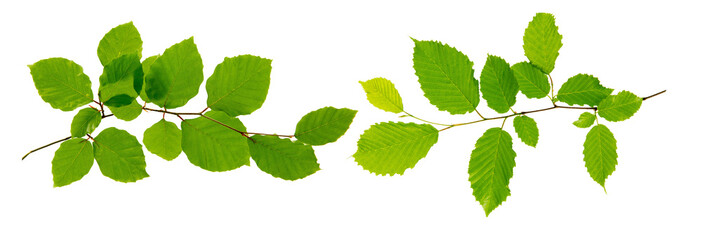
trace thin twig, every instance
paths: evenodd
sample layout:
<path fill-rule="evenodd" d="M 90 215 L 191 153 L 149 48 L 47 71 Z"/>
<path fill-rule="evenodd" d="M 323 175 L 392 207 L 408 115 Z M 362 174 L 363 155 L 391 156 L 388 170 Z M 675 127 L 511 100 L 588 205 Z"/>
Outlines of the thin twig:
<path fill-rule="evenodd" d="M 26 154 L 20 159 L 23 160 L 29 155 L 44 148 L 51 146 L 58 143 L 69 140 L 72 137 L 70 136 L 65 138 L 64 138 L 50 143 L 40 147 L 33 150 L 32 150 Z"/>

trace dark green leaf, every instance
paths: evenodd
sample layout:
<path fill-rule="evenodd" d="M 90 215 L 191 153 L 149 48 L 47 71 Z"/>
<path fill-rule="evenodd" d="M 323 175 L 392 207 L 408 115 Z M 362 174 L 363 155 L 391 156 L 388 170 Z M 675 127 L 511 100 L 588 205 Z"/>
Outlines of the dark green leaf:
<path fill-rule="evenodd" d="M 628 119 L 634 115 L 639 109 L 641 105 L 643 100 L 639 97 L 632 93 L 627 91 L 622 91 L 615 95 L 611 95 L 607 97 L 599 103 L 598 110 L 598 114 L 605 119 L 612 122 L 621 121 Z"/>
<path fill-rule="evenodd" d="M 131 21 L 129 22 L 118 26 L 110 30 L 102 39 L 99 44 L 97 51 L 98 56 L 103 66 L 105 66 L 115 59 L 123 55 L 132 54 L 136 54 L 140 60 L 141 56 L 142 48 L 142 41 L 138 31 Z"/>
<path fill-rule="evenodd" d="M 235 169 L 249 164 L 250 155 L 246 137 L 235 131 L 222 125 L 223 124 L 242 132 L 246 131 L 244 125 L 236 118 L 230 117 L 226 113 L 218 111 L 210 111 L 205 114 L 206 117 L 200 117 L 193 119 L 186 120 L 181 122 L 182 136 L 182 148 L 191 163 L 204 169 L 210 171 L 226 171 Z"/>
<path fill-rule="evenodd" d="M 499 113 L 506 113 L 516 102 L 516 96 L 519 90 L 519 86 L 509 65 L 504 59 L 496 56 L 488 55 L 487 61 L 481 73 L 480 80 L 480 90 L 482 93 L 483 97 L 487 102 L 488 106 Z"/>
<path fill-rule="evenodd" d="M 142 150 L 142 145 L 138 142 L 137 138 L 126 131 L 111 127 L 104 130 L 95 138 L 94 149 L 94 155 L 102 174 L 116 181 L 123 182 L 134 182 L 149 176 L 145 170 L 146 164 L 144 154 Z"/>
<path fill-rule="evenodd" d="M 322 145 L 336 141 L 347 131 L 355 116 L 358 111 L 345 108 L 339 109 L 331 107 L 325 107 L 311 112 L 302 117 L 298 122 L 296 127 L 295 136 L 299 141 L 312 145 Z"/>
<path fill-rule="evenodd" d="M 89 172 L 93 164 L 93 149 L 90 142 L 85 139 L 79 138 L 74 138 L 62 143 L 56 152 L 52 161 L 52 170 L 54 185 L 54 187 L 59 187 L 68 185 L 79 180 Z"/>
<path fill-rule="evenodd" d="M 525 51 L 525 56 L 529 59 L 531 63 L 541 69 L 544 73 L 549 74 L 554 69 L 556 60 L 559 54 L 559 50 L 562 46 L 562 36 L 558 32 L 558 28 L 555 24 L 555 19 L 553 15 L 546 13 L 537 13 L 526 29 L 523 39 L 524 43 L 523 47 Z"/>
<path fill-rule="evenodd" d="M 223 62 L 216 67 L 212 76 L 208 78 L 206 85 L 208 96 L 208 107 L 214 110 L 224 111 L 231 116 L 247 115 L 260 108 L 265 100 L 267 95 L 270 82 L 271 64 L 272 60 L 250 55 L 243 55 L 231 58 L 225 58 Z"/>
<path fill-rule="evenodd" d="M 617 164 L 616 141 L 611 131 L 605 125 L 596 125 L 587 134 L 583 150 L 585 165 L 591 177 L 604 188 L 606 178 L 613 173 Z"/>
<path fill-rule="evenodd" d="M 597 78 L 591 75 L 583 74 L 579 74 L 568 79 L 558 91 L 558 100 L 571 105 L 577 104 L 578 105 L 585 105 L 596 106 L 614 90 L 602 86 Z"/>
<path fill-rule="evenodd" d="M 542 98 L 547 96 L 550 90 L 550 86 L 548 80 L 548 76 L 541 71 L 530 63 L 526 62 L 521 62 L 512 66 L 511 68 L 518 83 L 520 89 L 523 94 L 528 98 Z"/>
<path fill-rule="evenodd" d="M 266 136 L 256 135 L 251 138 L 256 142 L 248 141 L 251 156 L 261 170 L 275 177 L 287 180 L 295 180 L 303 178 L 314 173 L 320 169 L 313 149 L 310 145 L 306 145 L 300 142 L 293 142 L 289 139 L 281 139 L 275 136 Z"/>
<path fill-rule="evenodd" d="M 468 171 L 471 187 L 476 200 L 480 202 L 487 216 L 505 200 L 510 195 L 509 182 L 513 174 L 513 169 L 516 164 L 514 160 L 516 155 L 512 148 L 512 138 L 507 132 L 499 128 L 490 128 L 478 139 L 474 149 L 471 154 Z"/>
<path fill-rule="evenodd" d="M 514 118 L 513 123 L 515 131 L 522 142 L 529 146 L 536 147 L 538 141 L 539 135 L 539 131 L 536 122 L 532 118 L 522 115 L 524 116 L 518 116 Z"/>
<path fill-rule="evenodd" d="M 192 37 L 167 48 L 162 55 L 156 59 L 149 69 L 149 73 L 145 79 L 145 90 L 149 100 L 160 107 L 171 109 L 183 106 L 193 97 L 197 95 L 200 86 L 204 78 L 202 60 Z"/>
<path fill-rule="evenodd" d="M 367 98 L 371 104 L 380 109 L 388 112 L 397 113 L 403 112 L 403 105 L 401 97 L 398 92 L 393 83 L 388 80 L 384 78 L 375 78 L 365 82 L 359 81 L 367 95 Z"/>
<path fill-rule="evenodd" d="M 144 145 L 150 152 L 166 160 L 172 160 L 178 157 L 182 150 L 181 146 L 182 136 L 182 132 L 174 123 L 161 119 L 160 121 L 145 130 L 143 139 Z"/>
<path fill-rule="evenodd" d="M 85 136 L 87 134 L 91 133 L 98 127 L 100 123 L 102 118 L 101 113 L 97 110 L 93 108 L 83 108 L 75 115 L 71 124 L 71 136 L 76 138 Z"/>
<path fill-rule="evenodd" d="M 53 108 L 65 111 L 71 111 L 79 107 L 87 104 L 93 101 L 93 94 L 89 77 L 83 73 L 82 67 L 74 62 L 64 58 L 50 58 L 38 61 L 34 64 L 29 66 L 32 77 L 39 94 L 44 101 L 50 104 Z"/>
<path fill-rule="evenodd" d="M 127 55 L 123 55 L 113 60 L 104 67 L 103 73 L 100 77 L 100 82 L 99 95 L 101 100 L 105 105 L 113 107 L 120 107 L 128 105 L 137 97 L 142 88 L 143 82 L 143 73 L 141 64 L 139 58 L 136 54 L 131 54 Z"/>
<path fill-rule="evenodd" d="M 595 121 L 596 116 L 594 114 L 587 112 L 583 112 L 575 122 L 573 122 L 573 125 L 580 128 L 587 128 L 591 126 Z"/>

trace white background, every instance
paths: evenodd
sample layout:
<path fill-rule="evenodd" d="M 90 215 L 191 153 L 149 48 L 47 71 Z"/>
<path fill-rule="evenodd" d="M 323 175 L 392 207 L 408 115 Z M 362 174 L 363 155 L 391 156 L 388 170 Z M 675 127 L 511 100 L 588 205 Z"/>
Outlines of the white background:
<path fill-rule="evenodd" d="M 701 239 L 702 212 L 699 111 L 701 35 L 699 7 L 691 1 L 630 2 L 590 1 L 580 3 L 519 1 L 441 2 L 399 2 L 355 1 L 348 3 L 282 1 L 278 2 L 251 1 L 232 3 L 197 1 L 153 3 L 122 1 L 112 3 L 55 1 L 5 1 L 0 4 L 0 74 L 2 113 L 0 157 L 0 239 L 284 239 L 528 239 Z M 274 178 L 251 166 L 223 173 L 210 173 L 190 164 L 183 154 L 170 163 L 146 152 L 147 172 L 152 176 L 133 184 L 118 183 L 102 176 L 96 164 L 84 179 L 63 188 L 52 188 L 51 161 L 57 145 L 41 151 L 20 162 L 20 157 L 33 148 L 68 135 L 73 113 L 53 109 L 38 96 L 26 65 L 48 57 L 66 57 L 82 65 L 97 91 L 97 80 L 102 70 L 96 54 L 97 43 L 110 28 L 133 20 L 144 40 L 144 56 L 159 54 L 169 46 L 193 35 L 204 62 L 206 79 L 224 57 L 248 53 L 273 59 L 270 91 L 262 109 L 241 118 L 249 130 L 292 134 L 297 120 L 307 112 L 325 106 L 346 107 L 360 110 L 350 129 L 338 142 L 315 148 L 322 170 L 295 183 Z M 499 120 L 444 131 L 426 158 L 403 176 L 378 177 L 360 168 L 352 158 L 359 135 L 374 122 L 408 120 L 370 106 L 358 81 L 383 76 L 396 83 L 408 112 L 441 122 L 464 122 L 477 116 L 453 116 L 439 111 L 424 98 L 412 68 L 412 37 L 422 40 L 442 40 L 467 54 L 480 72 L 488 53 L 501 56 L 511 63 L 524 61 L 522 42 L 523 31 L 536 12 L 554 13 L 564 43 L 552 75 L 557 86 L 577 73 L 595 74 L 609 88 L 629 90 L 643 97 L 667 88 L 668 92 L 645 102 L 633 119 L 618 123 L 606 123 L 618 140 L 619 165 L 606 182 L 608 194 L 588 176 L 582 158 L 582 144 L 587 131 L 570 125 L 581 112 L 570 110 L 557 110 L 534 114 L 541 132 L 537 149 L 525 146 L 515 138 L 516 166 L 510 185 L 513 194 L 487 218 L 472 195 L 467 174 L 468 158 L 475 142 L 485 129 L 500 125 Z M 142 140 L 143 130 L 160 119 L 160 114 L 148 113 L 129 123 L 106 118 L 99 129 L 113 126 L 128 130 Z M 521 111 L 549 106 L 547 100 L 528 100 L 520 94 L 515 109 Z M 200 111 L 207 102 L 203 83 L 200 94 L 180 111 Z M 496 116 L 481 100 L 480 112 Z M 505 128 L 513 133 L 510 120 Z"/>

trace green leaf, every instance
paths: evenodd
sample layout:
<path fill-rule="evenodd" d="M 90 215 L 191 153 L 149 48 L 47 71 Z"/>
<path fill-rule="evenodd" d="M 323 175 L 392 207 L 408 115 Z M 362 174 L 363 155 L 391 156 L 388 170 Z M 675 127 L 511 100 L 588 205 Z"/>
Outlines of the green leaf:
<path fill-rule="evenodd" d="M 156 55 L 147 58 L 141 63 L 144 76 L 145 76 L 149 73 L 150 69 L 151 66 L 160 55 Z M 141 92 L 140 90 L 139 97 L 146 103 L 147 103 L 151 102 L 148 97 L 145 90 L 145 87 L 142 87 Z"/>
<path fill-rule="evenodd" d="M 91 133 L 98 127 L 100 123 L 102 118 L 101 113 L 97 110 L 93 108 L 83 108 L 75 115 L 71 124 L 71 136 L 75 138 L 83 137 L 87 134 Z"/>
<path fill-rule="evenodd" d="M 123 55 L 113 60 L 104 67 L 103 73 L 100 77 L 99 95 L 101 102 L 108 106 L 117 107 L 125 106 L 131 104 L 141 91 L 143 83 L 143 75 L 142 66 L 139 60 L 139 56 L 135 54 L 129 54 L 127 55 Z"/>
<path fill-rule="evenodd" d="M 358 148 L 356 153 L 353 156 L 358 164 L 368 171 L 376 174 L 387 175 L 402 174 L 408 169 L 414 167 L 419 160 L 425 157 L 430 149 L 438 140 L 438 130 L 431 125 L 427 124 L 404 123 L 398 122 L 386 122 L 373 125 L 362 134 L 357 144 Z"/>
<path fill-rule="evenodd" d="M 558 32 L 558 28 L 555 24 L 555 19 L 553 15 L 546 13 L 537 13 L 526 29 L 523 39 L 524 43 L 523 47 L 525 51 L 525 55 L 530 61 L 533 64 L 547 74 L 551 73 L 555 66 L 555 62 L 559 54 L 559 50 L 562 46 L 562 36 Z"/>
<path fill-rule="evenodd" d="M 511 68 L 518 83 L 519 88 L 524 95 L 528 98 L 542 98 L 547 96 L 550 90 L 550 86 L 549 84 L 547 75 L 530 63 L 526 62 L 521 62 L 512 66 Z"/>
<path fill-rule="evenodd" d="M 573 125 L 580 128 L 587 128 L 591 126 L 595 121 L 596 116 L 594 114 L 587 112 L 583 112 L 575 122 L 573 122 Z"/>
<path fill-rule="evenodd" d="M 473 64 L 466 55 L 454 48 L 436 41 L 420 41 L 413 39 L 415 43 L 413 58 L 414 68 L 422 89 L 429 100 L 431 104 L 435 105 L 439 110 L 447 111 L 452 114 L 461 114 L 474 111 L 479 102 L 479 92 L 478 82 L 474 75 Z"/>
<path fill-rule="evenodd" d="M 355 116 L 358 111 L 345 108 L 339 109 L 331 107 L 324 107 L 307 114 L 300 119 L 296 127 L 295 136 L 299 141 L 312 145 L 322 145 L 336 141 L 347 131 Z"/>
<path fill-rule="evenodd" d="M 539 135 L 539 131 L 535 120 L 527 116 L 518 116 L 514 118 L 513 123 L 515 131 L 522 142 L 529 146 L 536 147 L 538 141 Z"/>
<path fill-rule="evenodd" d="M 577 104 L 578 105 L 583 105 L 596 106 L 605 98 L 612 93 L 613 90 L 602 86 L 597 78 L 591 75 L 585 74 L 578 74 L 568 79 L 558 91 L 558 100 L 571 105 Z"/>
<path fill-rule="evenodd" d="M 248 141 L 251 156 L 261 170 L 273 176 L 286 180 L 295 180 L 303 178 L 312 174 L 321 169 L 320 168 L 312 146 L 304 144 L 300 142 L 293 142 L 289 139 L 281 139 L 275 136 L 268 136 L 256 135 L 251 138 L 256 142 Z"/>
<path fill-rule="evenodd" d="M 615 95 L 611 95 L 607 97 L 599 103 L 598 110 L 598 114 L 605 119 L 613 122 L 622 121 L 628 119 L 634 115 L 639 109 L 642 103 L 643 99 L 630 92 L 626 91 L 622 91 Z"/>
<path fill-rule="evenodd" d="M 30 70 L 36 89 L 43 100 L 48 103 L 54 108 L 64 111 L 72 111 L 79 107 L 87 104 L 93 101 L 93 94 L 89 77 L 83 73 L 82 67 L 74 62 L 64 58 L 50 58 L 39 61 L 32 65 L 29 65 Z"/>
<path fill-rule="evenodd" d="M 52 161 L 52 170 L 54 185 L 54 187 L 59 187 L 68 185 L 79 180 L 89 172 L 93 164 L 93 149 L 90 142 L 85 139 L 79 138 L 74 138 L 62 143 L 56 152 Z"/>
<path fill-rule="evenodd" d="M 512 148 L 512 139 L 509 133 L 499 128 L 490 128 L 478 139 L 474 149 L 471 154 L 468 171 L 470 181 L 473 194 L 483 207 L 486 216 L 505 201 L 510 194 L 509 182 L 513 174 L 513 169 L 516 164 L 514 160 L 516 155 Z"/>
<path fill-rule="evenodd" d="M 149 73 L 145 79 L 145 90 L 149 100 L 160 107 L 171 109 L 183 106 L 193 97 L 197 95 L 201 84 L 204 78 L 202 60 L 192 37 L 165 49 L 163 56 L 158 57 L 149 68 Z"/>
<path fill-rule="evenodd" d="M 365 82 L 359 81 L 367 95 L 367 99 L 371 104 L 380 109 L 388 112 L 397 113 L 403 112 L 403 105 L 401 97 L 399 93 L 392 82 L 384 78 L 375 78 Z"/>
<path fill-rule="evenodd" d="M 247 115 L 260 108 L 266 99 L 270 83 L 271 64 L 272 60 L 250 55 L 243 55 L 230 58 L 225 58 L 223 62 L 216 67 L 213 73 L 208 79 L 206 84 L 206 88 L 208 95 L 208 107 L 212 109 L 225 112 L 231 116 Z"/>
<path fill-rule="evenodd" d="M 173 123 L 161 118 L 161 120 L 145 130 L 143 139 L 144 145 L 150 152 L 166 160 L 172 160 L 178 157 L 182 151 L 181 145 L 182 137 L 182 131 Z"/>
<path fill-rule="evenodd" d="M 591 177 L 604 188 L 606 178 L 613 173 L 617 164 L 616 141 L 611 131 L 605 126 L 600 124 L 593 127 L 587 134 L 583 150 L 585 165 Z"/>
<path fill-rule="evenodd" d="M 505 60 L 499 57 L 491 55 L 488 55 L 487 61 L 481 73 L 480 80 L 480 90 L 482 93 L 483 97 L 487 102 L 488 106 L 499 113 L 506 113 L 516 102 L 516 96 L 519 90 L 519 86 L 509 65 Z"/>
<path fill-rule="evenodd" d="M 146 166 L 145 157 L 142 149 L 142 145 L 138 142 L 137 138 L 126 131 L 111 127 L 102 131 L 98 136 L 94 138 L 94 155 L 102 174 L 116 181 L 123 182 L 134 182 L 149 176 L 145 170 Z"/>
<path fill-rule="evenodd" d="M 100 42 L 97 51 L 98 57 L 103 66 L 105 66 L 115 59 L 123 55 L 132 54 L 137 54 L 140 60 L 142 49 L 142 41 L 138 31 L 131 21 L 111 29 L 108 33 L 107 32 Z"/>
<path fill-rule="evenodd" d="M 249 164 L 250 153 L 246 138 L 239 133 L 218 123 L 222 123 L 239 131 L 246 131 L 244 125 L 236 118 L 230 117 L 226 113 L 218 111 L 209 111 L 202 117 L 186 120 L 181 122 L 182 136 L 182 148 L 191 163 L 204 169 L 210 171 L 226 171 L 235 169 Z"/>
<path fill-rule="evenodd" d="M 108 106 L 109 110 L 113 113 L 116 118 L 126 121 L 130 121 L 135 119 L 140 115 L 142 111 L 142 106 L 136 101 L 134 101 L 130 104 L 125 106 L 117 107 L 112 107 Z"/>

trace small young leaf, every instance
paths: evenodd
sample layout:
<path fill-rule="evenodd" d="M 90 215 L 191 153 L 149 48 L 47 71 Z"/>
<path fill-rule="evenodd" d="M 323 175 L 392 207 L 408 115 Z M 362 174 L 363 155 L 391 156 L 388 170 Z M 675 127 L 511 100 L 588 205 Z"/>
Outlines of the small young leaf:
<path fill-rule="evenodd" d="M 600 124 L 593 127 L 587 134 L 583 150 L 585 165 L 592 179 L 599 183 L 604 188 L 606 178 L 613 173 L 617 164 L 616 141 L 611 131 L 605 126 Z"/>
<path fill-rule="evenodd" d="M 145 77 L 150 71 L 151 66 L 156 60 L 161 55 L 155 55 L 145 59 L 141 64 L 142 64 L 142 70 Z M 148 98 L 147 93 L 146 95 L 145 87 L 142 87 L 141 92 L 140 90 L 139 96 L 143 101 L 147 103 L 151 102 Z"/>
<path fill-rule="evenodd" d="M 526 62 L 521 62 L 512 66 L 511 68 L 518 83 L 520 91 L 528 98 L 542 98 L 547 96 L 550 88 L 547 75 L 530 63 Z"/>
<path fill-rule="evenodd" d="M 136 101 L 132 101 L 132 103 L 128 105 L 119 107 L 112 107 L 108 106 L 109 110 L 113 113 L 116 118 L 126 121 L 130 121 L 135 119 L 141 114 L 142 110 L 142 106 Z"/>
<path fill-rule="evenodd" d="M 313 149 L 310 145 L 306 145 L 300 142 L 293 142 L 289 139 L 281 139 L 275 136 L 268 136 L 256 135 L 251 138 L 256 142 L 248 141 L 251 156 L 261 170 L 273 176 L 286 180 L 295 180 L 303 178 L 314 173 L 320 169 L 319 165 Z"/>
<path fill-rule="evenodd" d="M 388 112 L 397 113 L 403 112 L 403 105 L 401 97 L 399 93 L 392 82 L 384 78 L 375 78 L 365 82 L 359 81 L 367 95 L 367 99 L 371 104 L 380 109 Z"/>
<path fill-rule="evenodd" d="M 361 135 L 357 144 L 358 148 L 356 153 L 353 156 L 358 164 L 368 171 L 377 174 L 386 175 L 403 174 L 406 169 L 413 168 L 419 160 L 425 157 L 430 149 L 438 140 L 438 130 L 429 124 L 423 124 L 392 122 L 384 122 L 372 126 Z"/>
<path fill-rule="evenodd" d="M 161 119 L 160 121 L 145 130 L 143 140 L 144 146 L 152 153 L 166 160 L 172 160 L 178 157 L 182 151 L 181 145 L 182 137 L 182 132 L 174 123 Z"/>
<path fill-rule="evenodd" d="M 452 114 L 463 114 L 467 112 L 473 112 L 478 105 L 480 97 L 478 83 L 474 76 L 473 64 L 466 55 L 454 48 L 436 41 L 420 41 L 413 39 L 415 43 L 413 58 L 413 66 L 418 77 L 421 88 L 424 92 L 427 99 L 440 110 L 446 111 Z"/>
<path fill-rule="evenodd" d="M 558 100 L 565 103 L 572 105 L 576 104 L 581 105 L 597 106 L 602 100 L 612 93 L 613 90 L 602 86 L 597 78 L 591 75 L 583 74 L 578 74 L 568 79 L 558 91 Z"/>
<path fill-rule="evenodd" d="M 558 28 L 555 24 L 555 19 L 552 14 L 544 13 L 537 13 L 526 29 L 523 39 L 524 43 L 523 47 L 525 51 L 525 55 L 530 61 L 533 64 L 547 74 L 551 73 L 555 66 L 555 62 L 559 54 L 559 50 L 562 46 L 562 36 L 558 32 Z"/>
<path fill-rule="evenodd" d="M 171 109 L 183 106 L 193 97 L 197 95 L 201 84 L 204 79 L 202 59 L 192 37 L 167 48 L 162 55 L 155 60 L 149 69 L 149 73 L 145 79 L 145 90 L 149 100 L 160 107 Z"/>
<path fill-rule="evenodd" d="M 29 67 L 36 89 L 43 100 L 48 103 L 54 108 L 64 111 L 71 111 L 93 101 L 93 94 L 89 77 L 83 73 L 82 67 L 74 62 L 64 58 L 49 58 L 37 62 Z"/>
<path fill-rule="evenodd" d="M 513 123 L 515 131 L 522 142 L 529 146 L 536 147 L 538 141 L 539 135 L 539 131 L 536 122 L 531 118 L 527 116 L 518 116 L 513 119 Z"/>
<path fill-rule="evenodd" d="M 326 107 L 310 112 L 301 118 L 296 127 L 295 136 L 299 141 L 312 145 L 322 145 L 336 141 L 347 131 L 355 116 L 358 111 L 345 108 L 339 109 L 331 107 Z"/>
<path fill-rule="evenodd" d="M 271 68 L 272 60 L 250 55 L 242 55 L 231 58 L 225 58 L 223 62 L 216 67 L 213 73 L 208 79 L 206 84 L 206 88 L 208 95 L 208 107 L 212 109 L 225 112 L 231 116 L 248 115 L 261 107 L 265 100 L 269 89 Z"/>
<path fill-rule="evenodd" d="M 59 187 L 68 185 L 79 180 L 89 172 L 93 164 L 93 148 L 90 142 L 85 139 L 79 138 L 74 138 L 62 143 L 56 152 L 52 161 L 52 170 L 54 185 L 54 187 Z"/>
<path fill-rule="evenodd" d="M 142 66 L 139 60 L 139 56 L 135 54 L 129 54 L 127 55 L 123 55 L 113 60 L 104 67 L 103 73 L 98 80 L 100 80 L 99 95 L 100 99 L 105 105 L 113 107 L 120 107 L 128 105 L 138 96 L 142 89 L 143 81 L 143 75 Z"/>
<path fill-rule="evenodd" d="M 516 96 L 519 90 L 519 86 L 509 65 L 505 60 L 499 57 L 491 55 L 488 55 L 487 61 L 481 73 L 480 80 L 480 90 L 489 107 L 499 113 L 506 113 L 516 102 Z"/>
<path fill-rule="evenodd" d="M 126 131 L 111 127 L 102 131 L 98 136 L 94 138 L 95 142 L 93 145 L 95 158 L 103 175 L 120 182 L 134 182 L 149 176 L 145 170 L 146 166 L 145 157 L 142 150 L 142 146 L 135 137 Z"/>
<path fill-rule="evenodd" d="M 91 108 L 83 108 L 75 115 L 71 124 L 71 136 L 75 138 L 83 137 L 87 134 L 91 133 L 98 127 L 100 123 L 102 118 L 101 114 L 98 110 Z"/>
<path fill-rule="evenodd" d="M 141 58 L 142 46 L 143 42 L 138 31 L 131 21 L 129 22 L 118 26 L 110 30 L 101 40 L 97 50 L 97 54 L 102 65 L 105 66 L 115 59 L 123 55 L 132 54 L 137 54 L 139 59 Z"/>
<path fill-rule="evenodd" d="M 468 171 L 471 187 L 476 200 L 480 202 L 487 216 L 505 200 L 510 195 L 509 182 L 513 174 L 513 169 L 516 165 L 515 160 L 516 154 L 512 148 L 512 139 L 509 133 L 499 128 L 490 128 L 478 139 L 474 149 L 471 154 Z"/>
<path fill-rule="evenodd" d="M 611 95 L 607 97 L 599 103 L 598 110 L 598 114 L 605 119 L 613 122 L 622 121 L 628 119 L 634 115 L 639 109 L 641 105 L 643 100 L 639 97 L 632 93 L 627 91 L 622 91 L 615 95 Z"/>
<path fill-rule="evenodd" d="M 205 170 L 217 172 L 233 170 L 249 163 L 250 155 L 246 137 L 237 132 L 222 125 L 223 124 L 242 132 L 246 130 L 243 124 L 236 118 L 230 117 L 226 113 L 218 111 L 210 111 L 205 114 L 206 117 L 200 117 L 193 119 L 185 120 L 181 122 L 182 136 L 182 149 L 191 163 Z"/>
<path fill-rule="evenodd" d="M 575 122 L 573 122 L 573 125 L 580 128 L 587 128 L 591 126 L 595 121 L 596 116 L 594 114 L 587 112 L 583 112 Z"/>

